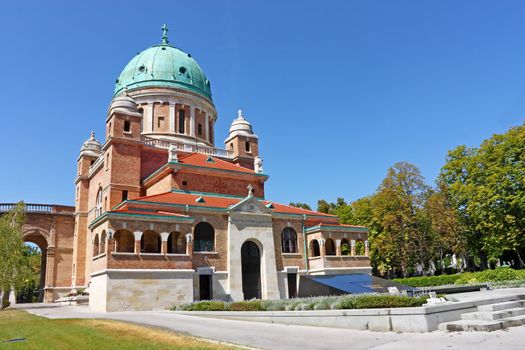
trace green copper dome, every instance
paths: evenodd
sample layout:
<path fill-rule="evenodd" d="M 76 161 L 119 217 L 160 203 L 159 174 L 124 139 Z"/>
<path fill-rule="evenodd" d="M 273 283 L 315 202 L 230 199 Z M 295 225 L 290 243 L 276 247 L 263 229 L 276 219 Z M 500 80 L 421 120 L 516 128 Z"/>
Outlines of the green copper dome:
<path fill-rule="evenodd" d="M 114 96 L 118 94 L 126 88 L 129 90 L 146 87 L 160 87 L 177 88 L 182 89 L 196 93 L 206 98 L 211 101 L 211 94 L 210 83 L 202 70 L 194 59 L 188 54 L 175 47 L 169 45 L 167 34 L 167 27 L 163 26 L 163 36 L 161 45 L 153 46 L 137 54 L 125 67 L 116 81 Z"/>

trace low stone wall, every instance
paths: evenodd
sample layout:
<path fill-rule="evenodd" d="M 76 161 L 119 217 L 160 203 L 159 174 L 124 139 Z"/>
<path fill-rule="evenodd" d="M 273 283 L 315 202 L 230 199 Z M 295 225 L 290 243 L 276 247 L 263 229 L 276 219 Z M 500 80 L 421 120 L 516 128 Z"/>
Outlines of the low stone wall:
<path fill-rule="evenodd" d="M 104 270 L 92 274 L 89 290 L 89 305 L 91 310 L 105 312 L 133 310 L 162 310 L 170 308 L 176 303 L 187 303 L 193 301 L 193 280 L 194 270 L 133 270 Z"/>
<path fill-rule="evenodd" d="M 440 323 L 453 321 L 460 319 L 462 313 L 477 311 L 477 306 L 508 301 L 516 299 L 520 296 L 510 296 L 506 297 L 496 298 L 474 301 L 450 303 L 440 305 L 406 308 L 375 309 L 339 310 L 299 311 L 289 311 L 237 312 L 178 312 L 188 315 L 250 321 L 327 327 L 379 331 L 416 332 L 427 332 L 437 330 Z"/>

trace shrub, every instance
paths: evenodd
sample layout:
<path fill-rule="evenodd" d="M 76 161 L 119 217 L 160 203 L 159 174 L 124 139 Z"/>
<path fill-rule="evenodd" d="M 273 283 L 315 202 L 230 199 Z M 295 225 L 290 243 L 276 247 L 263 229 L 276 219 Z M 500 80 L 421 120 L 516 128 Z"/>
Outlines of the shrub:
<path fill-rule="evenodd" d="M 420 306 L 426 302 L 426 298 L 420 297 L 394 296 L 392 295 L 364 295 L 360 296 L 356 296 L 354 301 L 356 309 L 381 308 L 415 307 Z"/>
<path fill-rule="evenodd" d="M 515 270 L 511 268 L 505 267 L 501 267 L 494 270 L 487 270 L 478 272 L 461 274 L 461 276 L 456 282 L 456 284 L 470 284 L 486 282 L 496 282 L 513 281 L 523 279 L 525 279 L 525 273 L 521 270 Z"/>
<path fill-rule="evenodd" d="M 9 300 L 2 300 L 2 309 L 6 309 L 7 308 L 11 305 Z"/>
<path fill-rule="evenodd" d="M 227 307 L 229 311 L 264 311 L 261 300 L 252 300 L 248 301 L 240 302 L 235 302 L 229 303 Z"/>
<path fill-rule="evenodd" d="M 221 301 L 200 301 L 202 302 L 198 302 L 190 304 L 186 304 L 178 307 L 177 310 L 184 311 L 223 311 L 227 308 L 225 308 L 225 303 Z"/>
<path fill-rule="evenodd" d="M 417 277 L 401 278 L 393 279 L 393 281 L 409 286 L 414 287 L 424 287 L 439 286 L 444 285 L 455 284 L 456 280 L 460 278 L 462 274 L 456 274 L 452 275 L 428 276 L 421 277 Z"/>
<path fill-rule="evenodd" d="M 287 308 L 286 307 L 287 300 L 265 300 L 261 302 L 261 306 L 263 310 L 268 311 L 283 311 Z"/>

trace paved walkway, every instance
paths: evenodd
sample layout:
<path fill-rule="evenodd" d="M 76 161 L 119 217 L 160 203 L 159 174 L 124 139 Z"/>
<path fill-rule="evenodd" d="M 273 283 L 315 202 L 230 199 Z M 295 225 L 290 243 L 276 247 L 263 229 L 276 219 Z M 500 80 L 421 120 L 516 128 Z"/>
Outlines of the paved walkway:
<path fill-rule="evenodd" d="M 272 349 L 373 349 L 459 349 L 463 350 L 472 349 L 480 350 L 495 349 L 524 349 L 525 326 L 509 328 L 508 330 L 485 333 L 480 332 L 458 333 L 446 333 L 438 331 L 427 333 L 411 333 L 377 332 L 264 323 L 206 318 L 183 315 L 168 311 L 136 311 L 112 313 L 97 313 L 89 311 L 87 307 L 81 306 L 58 306 L 37 305 L 33 304 L 21 307 L 33 314 L 55 319 L 60 318 L 96 318 L 111 319 L 167 329 L 176 332 L 233 344 L 237 344 L 253 348 Z"/>

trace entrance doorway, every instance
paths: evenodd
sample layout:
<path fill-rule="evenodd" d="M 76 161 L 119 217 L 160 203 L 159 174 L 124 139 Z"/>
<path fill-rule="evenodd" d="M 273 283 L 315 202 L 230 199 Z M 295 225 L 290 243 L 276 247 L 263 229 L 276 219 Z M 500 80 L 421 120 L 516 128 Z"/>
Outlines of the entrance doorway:
<path fill-rule="evenodd" d="M 242 280 L 244 300 L 255 299 L 261 299 L 261 279 L 260 252 L 258 246 L 254 242 L 246 241 L 241 248 L 242 274 Z"/>
<path fill-rule="evenodd" d="M 199 300 L 211 300 L 212 298 L 212 283 L 211 279 L 212 275 L 199 275 Z"/>
<path fill-rule="evenodd" d="M 287 274 L 288 284 L 288 297 L 291 298 L 296 298 L 297 296 L 297 273 L 289 273 Z"/>

